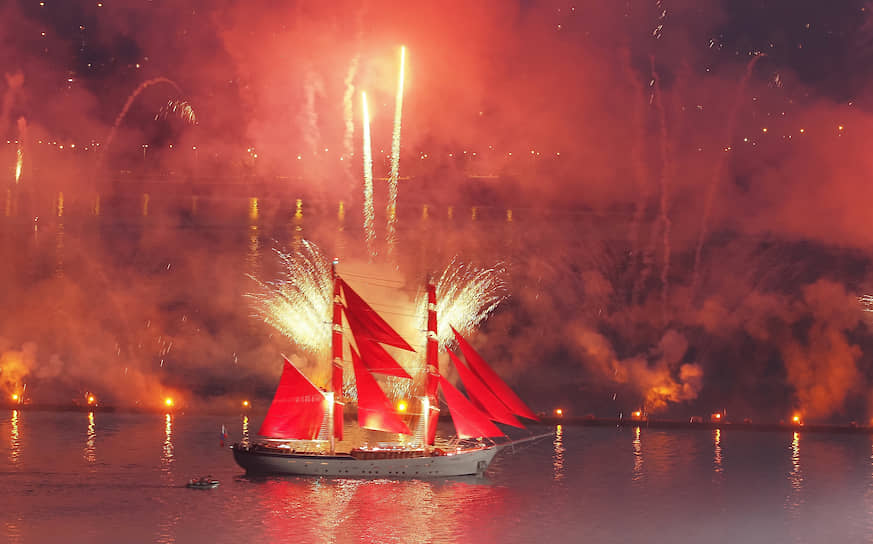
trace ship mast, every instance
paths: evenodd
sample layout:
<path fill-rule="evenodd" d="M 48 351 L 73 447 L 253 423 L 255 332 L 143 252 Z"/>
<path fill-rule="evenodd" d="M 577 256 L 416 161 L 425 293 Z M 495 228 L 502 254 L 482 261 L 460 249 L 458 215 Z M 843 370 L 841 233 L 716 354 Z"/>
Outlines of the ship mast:
<path fill-rule="evenodd" d="M 424 408 L 425 426 L 425 450 L 429 446 L 433 445 L 439 412 L 439 405 L 437 395 L 440 379 L 438 355 L 439 346 L 437 332 L 436 291 L 433 283 L 428 280 L 427 289 L 428 302 L 427 307 L 427 327 L 426 364 L 427 377 L 426 390 L 426 401 Z"/>
<path fill-rule="evenodd" d="M 336 268 L 339 259 L 335 259 L 332 263 L 332 275 L 334 287 L 333 300 L 332 345 L 332 370 L 330 384 L 330 388 L 333 393 L 328 399 L 330 403 L 328 425 L 330 429 L 330 453 L 335 454 L 335 444 L 337 433 L 342 440 L 342 404 L 343 370 L 342 366 L 343 350 L 342 305 L 340 295 L 340 280 L 336 272 Z"/>

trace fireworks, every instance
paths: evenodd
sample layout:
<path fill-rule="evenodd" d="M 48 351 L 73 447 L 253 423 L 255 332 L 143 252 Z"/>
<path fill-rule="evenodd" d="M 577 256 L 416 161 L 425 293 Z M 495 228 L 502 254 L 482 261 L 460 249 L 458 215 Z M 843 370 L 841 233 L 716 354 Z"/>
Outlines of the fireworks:
<path fill-rule="evenodd" d="M 440 346 L 444 348 L 454 342 L 454 336 L 451 330 L 452 326 L 462 334 L 470 334 L 478 324 L 488 317 L 507 296 L 507 291 L 504 279 L 505 269 L 502 264 L 489 268 L 478 268 L 461 262 L 455 257 L 443 272 L 436 284 L 438 327 L 437 335 Z M 417 303 L 417 314 L 422 321 L 426 320 L 427 308 L 426 295 L 422 294 Z"/>
<path fill-rule="evenodd" d="M 151 86 L 161 83 L 166 83 L 174 87 L 177 91 L 181 93 L 181 89 L 176 83 L 169 79 L 164 77 L 159 77 L 144 82 L 137 87 L 133 93 L 129 96 L 120 112 L 116 118 L 111 130 L 106 140 L 105 150 L 109 148 L 121 123 L 129 110 L 134 101 L 142 91 Z"/>
<path fill-rule="evenodd" d="M 375 255 L 374 209 L 373 200 L 373 177 L 372 154 L 370 135 L 370 122 L 366 96 L 366 92 L 362 92 L 363 154 L 364 184 L 364 228 L 368 252 L 371 257 Z"/>
<path fill-rule="evenodd" d="M 170 99 L 167 103 L 155 116 L 155 120 L 162 119 L 166 119 L 171 116 L 177 116 L 187 123 L 193 125 L 197 125 L 197 120 L 196 115 L 190 103 L 184 100 L 178 100 Z"/>
<path fill-rule="evenodd" d="M 391 167 L 389 178 L 389 195 L 387 209 L 387 230 L 386 237 L 388 244 L 389 252 L 393 247 L 396 240 L 396 206 L 398 189 L 400 141 L 404 79 L 405 57 L 405 47 L 401 47 L 401 56 L 396 99 L 393 134 L 392 138 Z"/>
<path fill-rule="evenodd" d="M 333 289 L 332 276 L 329 262 L 314 244 L 303 240 L 298 251 L 293 253 L 285 253 L 275 250 L 283 266 L 283 278 L 274 282 L 262 282 L 253 277 L 259 287 L 259 292 L 247 295 L 254 300 L 257 315 L 303 349 L 317 356 L 319 360 L 326 360 L 330 343 L 331 328 L 327 324 L 330 320 Z"/>

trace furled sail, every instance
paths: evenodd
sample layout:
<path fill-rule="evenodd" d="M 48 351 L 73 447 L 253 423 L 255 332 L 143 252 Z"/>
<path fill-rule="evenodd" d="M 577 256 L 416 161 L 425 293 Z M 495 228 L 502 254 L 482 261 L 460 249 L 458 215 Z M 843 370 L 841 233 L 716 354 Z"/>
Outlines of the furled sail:
<path fill-rule="evenodd" d="M 346 316 L 361 358 L 363 363 L 370 372 L 380 374 L 408 378 L 412 378 L 380 344 L 372 340 L 366 335 L 364 327 L 353 313 L 346 311 Z"/>
<path fill-rule="evenodd" d="M 366 368 L 355 350 L 350 347 L 358 394 L 358 417 L 360 426 L 367 429 L 406 434 L 412 434 L 407 426 L 396 414 L 388 399 L 375 379 Z"/>
<path fill-rule="evenodd" d="M 340 279 L 346 303 L 346 317 L 352 316 L 359 326 L 358 334 L 373 341 L 411 351 L 415 351 L 397 332 L 344 281 Z M 349 319 L 350 325 L 353 320 Z"/>
<path fill-rule="evenodd" d="M 325 398 L 321 391 L 285 358 L 282 375 L 273 400 L 258 434 L 267 437 L 297 440 L 315 440 L 324 419 L 325 407 Z"/>
<path fill-rule="evenodd" d="M 449 351 L 448 353 L 460 377 L 468 396 L 473 403 L 495 421 L 520 428 L 524 427 L 503 402 L 498 399 L 492 392 L 453 352 Z"/>
<path fill-rule="evenodd" d="M 459 438 L 472 438 L 506 436 L 503 432 L 491 422 L 487 415 L 478 409 L 469 401 L 449 382 L 444 378 L 440 376 L 440 385 Z"/>
<path fill-rule="evenodd" d="M 487 363 L 452 326 L 453 332 L 463 354 L 471 369 L 476 375 L 495 395 L 501 401 L 516 415 L 535 420 L 539 419 L 534 413 L 509 387 L 490 367 Z"/>

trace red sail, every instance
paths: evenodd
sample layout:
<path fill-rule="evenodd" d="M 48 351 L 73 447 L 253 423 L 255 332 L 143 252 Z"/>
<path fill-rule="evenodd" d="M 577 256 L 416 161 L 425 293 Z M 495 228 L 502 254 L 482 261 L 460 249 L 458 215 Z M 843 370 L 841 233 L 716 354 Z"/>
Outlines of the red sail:
<path fill-rule="evenodd" d="M 396 414 L 387 398 L 375 379 L 369 373 L 355 350 L 350 347 L 358 394 L 358 410 L 359 426 L 363 428 L 406 434 L 412 434 L 407 426 Z"/>
<path fill-rule="evenodd" d="M 492 420 L 520 428 L 524 427 L 507 407 L 491 391 L 453 352 L 449 351 L 449 355 L 457 370 L 468 395 L 473 403 L 484 412 L 489 415 Z"/>
<path fill-rule="evenodd" d="M 459 438 L 471 438 L 505 436 L 506 435 L 490 421 L 487 415 L 482 412 L 471 403 L 449 382 L 444 378 L 440 376 L 440 384 Z"/>
<path fill-rule="evenodd" d="M 285 357 L 282 376 L 275 395 L 258 434 L 267 437 L 302 440 L 313 440 L 317 438 L 325 413 L 325 398 L 321 391 L 314 385 L 293 365 Z"/>
<path fill-rule="evenodd" d="M 381 345 L 371 340 L 362 332 L 364 328 L 355 316 L 347 310 L 346 316 L 362 360 L 364 364 L 370 372 L 386 375 L 389 375 L 411 379 L 411 377 Z"/>
<path fill-rule="evenodd" d="M 500 401 L 504 403 L 514 414 L 533 420 L 540 420 L 533 412 L 500 378 L 485 361 L 452 326 L 453 332 L 463 354 L 473 371 L 488 387 Z"/>
<path fill-rule="evenodd" d="M 343 280 L 339 278 L 346 301 L 346 316 L 353 315 L 360 325 L 361 329 L 358 333 L 373 341 L 411 351 L 416 351 L 381 317 Z"/>

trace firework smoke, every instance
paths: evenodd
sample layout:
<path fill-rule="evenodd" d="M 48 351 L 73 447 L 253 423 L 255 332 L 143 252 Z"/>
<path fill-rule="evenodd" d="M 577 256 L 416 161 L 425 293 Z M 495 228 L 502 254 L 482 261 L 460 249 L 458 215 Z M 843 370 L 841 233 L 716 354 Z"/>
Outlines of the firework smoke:
<path fill-rule="evenodd" d="M 400 144 L 401 134 L 401 125 L 405 68 L 405 45 L 401 49 L 401 55 L 396 97 L 391 156 L 391 166 L 389 178 L 387 214 L 387 228 L 386 237 L 388 244 L 388 249 L 390 254 L 396 241 L 396 209 L 398 190 Z"/>
<path fill-rule="evenodd" d="M 16 94 L 21 90 L 25 78 L 21 72 L 17 72 L 13 74 L 5 74 L 5 78 L 7 83 L 7 88 L 0 103 L 0 133 L 4 132 L 6 128 L 11 110 Z"/>
<path fill-rule="evenodd" d="M 375 234 L 373 192 L 373 175 L 372 152 L 370 134 L 370 125 L 369 112 L 367 102 L 366 93 L 362 91 L 362 122 L 363 144 L 363 165 L 364 187 L 364 228 L 368 254 L 372 257 L 376 255 L 375 246 Z"/>
<path fill-rule="evenodd" d="M 164 77 L 158 77 L 144 82 L 137 87 L 129 96 L 120 112 L 116 118 L 108 136 L 107 137 L 104 149 L 104 153 L 108 150 L 114 140 L 117 131 L 121 123 L 124 119 L 136 98 L 146 89 L 151 86 L 163 83 L 169 84 L 181 94 L 183 90 L 173 81 Z"/>

